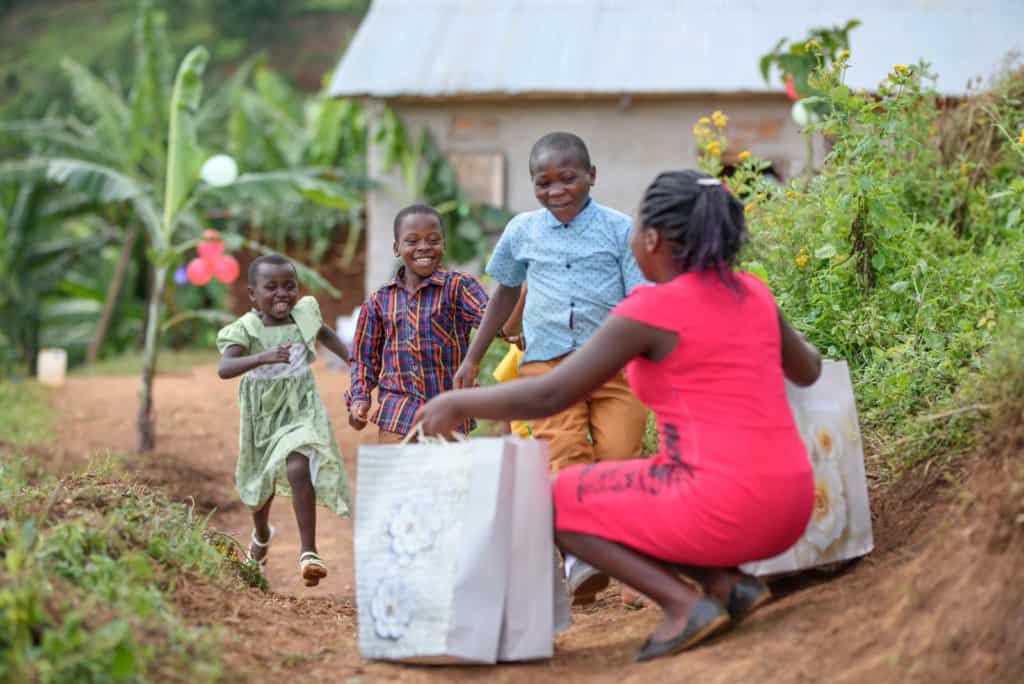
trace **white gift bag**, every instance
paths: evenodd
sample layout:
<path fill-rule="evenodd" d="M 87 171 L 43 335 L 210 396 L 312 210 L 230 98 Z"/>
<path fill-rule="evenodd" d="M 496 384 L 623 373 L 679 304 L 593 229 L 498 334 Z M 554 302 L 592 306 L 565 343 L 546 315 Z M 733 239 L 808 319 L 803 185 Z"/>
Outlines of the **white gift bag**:
<path fill-rule="evenodd" d="M 792 572 L 864 556 L 874 548 L 863 452 L 852 385 L 846 361 L 824 361 L 820 378 L 811 387 L 801 388 L 787 383 L 787 393 L 791 408 L 813 466 L 815 475 L 815 509 L 803 537 L 790 549 L 776 557 L 744 565 L 742 569 L 749 573 L 763 576 Z"/>
<path fill-rule="evenodd" d="M 427 663 L 494 663 L 499 659 L 530 659 L 551 656 L 553 633 L 552 557 L 551 498 L 545 447 L 514 438 L 486 438 L 458 442 L 360 447 L 358 458 L 355 519 L 355 550 L 359 651 L 365 658 Z"/>
<path fill-rule="evenodd" d="M 550 658 L 553 654 L 553 636 L 571 623 L 568 598 L 553 541 L 553 504 L 546 442 L 509 437 L 505 441 L 513 447 L 514 488 L 510 556 L 511 564 L 505 596 L 505 608 L 498 655 L 499 661 L 517 661 Z M 552 593 L 545 595 L 549 587 Z"/>

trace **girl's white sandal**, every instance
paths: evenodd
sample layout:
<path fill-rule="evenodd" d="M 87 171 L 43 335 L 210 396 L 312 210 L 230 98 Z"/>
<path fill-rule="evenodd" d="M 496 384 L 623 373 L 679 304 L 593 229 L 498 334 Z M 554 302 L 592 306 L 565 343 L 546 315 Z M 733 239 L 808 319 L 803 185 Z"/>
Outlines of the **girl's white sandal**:
<path fill-rule="evenodd" d="M 299 560 L 301 575 L 304 581 L 305 586 L 316 586 L 322 578 L 326 577 L 328 573 L 326 564 L 322 560 L 317 553 L 309 551 L 301 554 Z"/>
<path fill-rule="evenodd" d="M 270 534 L 268 538 L 262 542 L 258 540 L 255 529 L 252 530 L 251 537 L 251 543 L 247 550 L 247 560 L 257 562 L 262 571 L 265 568 L 267 560 L 267 553 L 259 560 L 255 559 L 252 549 L 253 546 L 260 548 L 268 549 L 274 537 L 276 531 L 273 525 L 269 525 Z"/>

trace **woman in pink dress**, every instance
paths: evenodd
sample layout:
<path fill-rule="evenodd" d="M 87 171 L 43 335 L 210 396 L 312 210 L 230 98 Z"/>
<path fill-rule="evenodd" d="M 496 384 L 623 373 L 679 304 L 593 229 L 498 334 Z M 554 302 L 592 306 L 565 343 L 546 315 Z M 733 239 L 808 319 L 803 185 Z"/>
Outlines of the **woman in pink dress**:
<path fill-rule="evenodd" d="M 746 235 L 742 205 L 716 179 L 692 170 L 661 173 L 646 190 L 630 244 L 644 275 L 656 285 L 639 288 L 618 306 L 588 343 L 550 374 L 497 386 L 444 393 L 424 406 L 419 415 L 428 434 L 446 433 L 469 417 L 526 420 L 551 415 L 582 399 L 625 366 L 634 392 L 656 413 L 661 451 L 651 459 L 604 462 L 562 470 L 553 486 L 557 546 L 648 596 L 663 609 L 664 618 L 636 657 L 641 660 L 672 654 L 694 645 L 763 604 L 771 596 L 763 582 L 741 572 L 736 566 L 782 553 L 800 538 L 809 520 L 814 498 L 813 472 L 786 400 L 784 377 L 801 386 L 813 383 L 820 373 L 820 353 L 784 320 L 767 288 L 758 278 L 732 269 Z M 703 587 L 700 593 L 678 576 L 683 573 Z"/>

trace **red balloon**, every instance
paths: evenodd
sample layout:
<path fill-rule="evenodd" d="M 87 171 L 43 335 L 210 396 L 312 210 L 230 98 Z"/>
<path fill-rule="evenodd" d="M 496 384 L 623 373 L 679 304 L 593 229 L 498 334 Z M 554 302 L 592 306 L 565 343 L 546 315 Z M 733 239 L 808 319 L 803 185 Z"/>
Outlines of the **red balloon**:
<path fill-rule="evenodd" d="M 210 241 L 200 242 L 197 246 L 197 252 L 200 258 L 207 262 L 211 268 L 215 268 L 217 264 L 224 252 L 224 244 L 219 239 Z"/>
<path fill-rule="evenodd" d="M 234 281 L 238 278 L 240 272 L 240 268 L 239 264 L 235 258 L 229 255 L 222 255 L 214 267 L 214 274 L 217 279 L 224 283 L 230 283 Z"/>
<path fill-rule="evenodd" d="M 189 263 L 186 270 L 186 274 L 189 281 L 194 285 L 201 286 L 209 282 L 213 274 L 213 270 L 209 263 L 203 259 L 199 258 L 194 258 Z"/>
<path fill-rule="evenodd" d="M 787 96 L 792 100 L 796 101 L 802 99 L 798 92 L 796 88 L 794 80 L 791 76 L 787 76 L 785 80 L 785 88 Z"/>

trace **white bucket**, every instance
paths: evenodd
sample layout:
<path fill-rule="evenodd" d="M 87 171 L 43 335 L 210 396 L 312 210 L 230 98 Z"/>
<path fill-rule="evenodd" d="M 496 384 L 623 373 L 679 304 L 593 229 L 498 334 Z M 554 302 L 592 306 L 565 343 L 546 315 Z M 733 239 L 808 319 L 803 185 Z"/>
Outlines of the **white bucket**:
<path fill-rule="evenodd" d="M 50 385 L 59 385 L 63 384 L 65 378 L 67 367 L 67 354 L 64 349 L 54 348 L 40 350 L 37 359 L 37 378 L 40 383 Z"/>

